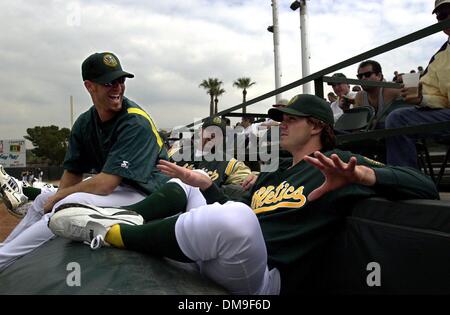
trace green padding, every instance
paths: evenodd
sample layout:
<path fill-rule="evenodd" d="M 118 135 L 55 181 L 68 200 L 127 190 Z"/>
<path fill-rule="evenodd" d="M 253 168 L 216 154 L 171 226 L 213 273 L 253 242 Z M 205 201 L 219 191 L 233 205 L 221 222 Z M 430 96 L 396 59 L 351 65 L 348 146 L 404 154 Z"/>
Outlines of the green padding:
<path fill-rule="evenodd" d="M 353 208 L 352 217 L 383 223 L 412 228 L 422 229 L 437 233 L 448 233 L 450 237 L 450 202 L 441 200 L 417 200 L 391 201 L 381 198 L 371 198 L 356 202 Z"/>
<path fill-rule="evenodd" d="M 110 248 L 103 248 L 93 251 L 86 245 L 66 240 L 62 238 L 56 238 L 22 258 L 0 273 L 0 294 L 158 294 L 162 295 L 195 294 L 227 294 L 227 292 L 207 279 L 203 278 L 196 272 L 184 270 L 170 264 L 166 260 L 152 257 L 135 252 Z M 73 273 L 74 269 L 67 271 L 67 265 L 73 261 L 80 265 L 80 271 L 81 286 L 68 286 L 65 279 L 69 277 L 72 282 L 76 280 Z"/>

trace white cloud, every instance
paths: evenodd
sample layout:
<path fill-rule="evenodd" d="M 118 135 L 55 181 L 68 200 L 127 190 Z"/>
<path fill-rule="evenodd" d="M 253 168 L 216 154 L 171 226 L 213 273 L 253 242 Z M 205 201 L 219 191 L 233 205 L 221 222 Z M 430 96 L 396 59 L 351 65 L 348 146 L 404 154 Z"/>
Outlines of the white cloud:
<path fill-rule="evenodd" d="M 80 70 L 81 61 L 92 52 L 109 50 L 115 52 L 120 58 L 124 68 L 137 76 L 127 82 L 127 95 L 147 109 L 161 128 L 190 123 L 193 119 L 206 116 L 209 110 L 209 96 L 198 85 L 204 78 L 217 77 L 223 81 L 226 92 L 220 100 L 219 110 L 241 103 L 241 91 L 231 86 L 234 80 L 242 76 L 248 76 L 258 83 L 249 90 L 249 99 L 270 91 L 274 88 L 273 44 L 272 34 L 265 29 L 273 23 L 270 1 L 253 0 L 231 1 L 223 0 L 135 1 L 61 1 L 34 2 L 21 0 L 0 3 L 0 57 L 3 63 L 0 79 L 3 101 L 0 107 L 0 138 L 21 138 L 29 126 L 56 124 L 61 127 L 69 127 L 69 96 L 74 95 L 76 116 L 88 109 L 91 102 L 82 84 Z M 359 0 L 309 0 L 309 22 L 311 54 L 311 70 L 314 72 L 434 23 L 431 0 L 396 1 L 390 0 L 363 1 Z M 282 83 L 288 84 L 301 78 L 300 53 L 299 14 L 288 9 L 290 2 L 279 1 L 281 39 Z M 418 42 L 374 58 L 382 63 L 385 74 L 389 79 L 394 70 L 407 71 L 420 65 L 425 66 L 431 56 L 441 45 L 445 38 L 441 33 Z M 250 107 L 251 112 L 265 112 L 275 99 L 270 99 Z M 357 64 L 342 70 L 350 77 L 354 77 Z M 300 91 L 296 89 L 284 93 L 284 97 L 290 97 Z"/>

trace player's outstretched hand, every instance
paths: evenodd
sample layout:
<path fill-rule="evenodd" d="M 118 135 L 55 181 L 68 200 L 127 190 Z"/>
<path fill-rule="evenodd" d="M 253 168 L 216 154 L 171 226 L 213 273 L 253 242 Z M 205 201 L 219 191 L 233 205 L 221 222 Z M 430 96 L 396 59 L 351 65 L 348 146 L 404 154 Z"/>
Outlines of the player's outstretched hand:
<path fill-rule="evenodd" d="M 204 174 L 179 166 L 174 163 L 164 160 L 159 160 L 157 167 L 161 172 L 173 178 L 178 178 L 185 183 L 191 186 L 195 187 L 199 187 L 200 189 L 204 190 L 211 186 L 212 184 L 210 177 Z"/>
<path fill-rule="evenodd" d="M 315 158 L 309 156 L 305 156 L 304 160 L 317 168 L 325 175 L 325 182 L 319 187 L 313 191 L 308 196 L 308 200 L 311 201 L 316 200 L 326 193 L 340 188 L 353 183 L 369 186 L 374 185 L 376 181 L 375 172 L 370 168 L 360 165 L 357 166 L 357 161 L 355 157 L 351 157 L 348 163 L 343 162 L 336 154 L 332 154 L 330 158 L 327 157 L 317 150 L 314 154 Z"/>

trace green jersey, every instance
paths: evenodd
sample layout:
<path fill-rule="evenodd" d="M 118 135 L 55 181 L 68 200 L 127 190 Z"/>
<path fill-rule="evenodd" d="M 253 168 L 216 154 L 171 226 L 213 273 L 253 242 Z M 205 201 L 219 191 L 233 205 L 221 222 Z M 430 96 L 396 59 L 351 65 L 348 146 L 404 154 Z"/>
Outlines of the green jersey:
<path fill-rule="evenodd" d="M 149 115 L 135 103 L 124 97 L 121 111 L 112 119 L 105 122 L 101 121 L 94 106 L 80 116 L 73 126 L 69 140 L 69 144 L 64 163 L 64 169 L 77 174 L 88 173 L 93 171 L 97 173 L 102 172 L 123 177 L 122 183 L 129 185 L 147 194 L 152 193 L 168 180 L 168 177 L 159 172 L 156 167 L 158 159 L 167 159 L 167 153 L 155 125 Z"/>
<path fill-rule="evenodd" d="M 336 153 L 344 162 L 348 162 L 351 156 L 355 156 L 359 165 L 364 165 L 374 169 L 377 179 L 376 185 L 372 187 L 353 184 L 328 193 L 315 201 L 309 202 L 306 197 L 324 182 L 324 176 L 319 170 L 303 160 L 293 166 L 287 167 L 280 167 L 276 172 L 266 173 L 261 173 L 256 183 L 242 201 L 250 206 L 256 214 L 260 223 L 267 249 L 269 268 L 277 267 L 282 275 L 282 292 L 289 291 L 299 285 L 307 276 L 323 245 L 330 240 L 335 231 L 345 214 L 346 205 L 357 198 L 365 198 L 378 195 L 393 199 L 420 198 L 438 198 L 438 194 L 432 181 L 427 177 L 412 169 L 399 167 L 389 167 L 361 156 L 338 150 L 334 150 L 325 153 L 326 157 Z M 215 201 L 225 202 L 224 196 L 218 196 L 214 188 L 203 192 L 209 204 Z"/>
<path fill-rule="evenodd" d="M 201 156 L 197 157 L 198 161 L 195 160 L 194 157 L 189 161 L 184 161 L 184 160 L 176 162 L 177 165 L 190 169 L 197 169 L 205 171 L 211 179 L 216 185 L 220 187 L 223 185 L 234 184 L 238 185 L 252 172 L 243 162 L 239 161 L 234 158 L 230 158 L 226 160 L 220 161 L 213 160 L 213 157 Z"/>

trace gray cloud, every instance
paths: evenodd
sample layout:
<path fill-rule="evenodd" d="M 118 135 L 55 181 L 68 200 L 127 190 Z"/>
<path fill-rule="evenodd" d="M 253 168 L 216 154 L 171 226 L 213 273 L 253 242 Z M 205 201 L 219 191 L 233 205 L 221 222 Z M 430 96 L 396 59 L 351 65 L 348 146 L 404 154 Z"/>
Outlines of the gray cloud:
<path fill-rule="evenodd" d="M 0 57 L 3 62 L 0 83 L 3 100 L 0 110 L 0 139 L 21 138 L 28 127 L 53 124 L 69 128 L 69 96 L 74 95 L 76 117 L 91 106 L 91 101 L 82 84 L 80 70 L 81 61 L 94 51 L 113 51 L 120 57 L 123 67 L 137 76 L 127 82 L 127 95 L 147 109 L 158 125 L 166 128 L 191 122 L 209 114 L 209 96 L 198 85 L 204 78 L 217 77 L 223 81 L 226 92 L 220 100 L 219 110 L 241 103 L 241 91 L 231 86 L 234 79 L 243 76 L 249 76 L 258 83 L 249 90 L 249 99 L 274 89 L 272 34 L 265 30 L 272 22 L 271 3 L 258 0 L 235 1 L 223 0 L 143 1 L 130 0 L 88 1 L 66 1 L 58 0 L 41 2 L 21 0 L 0 3 Z M 315 72 L 333 64 L 434 23 L 434 18 L 431 14 L 432 4 L 429 0 L 396 1 L 392 0 L 350 1 L 315 0 L 310 3 L 311 70 Z M 281 49 L 283 85 L 301 78 L 300 55 L 299 14 L 288 9 L 289 3 L 280 2 Z M 381 61 L 388 79 L 394 70 L 407 71 L 420 65 L 425 66 L 431 56 L 445 39 L 441 33 L 375 59 Z M 251 112 L 266 111 L 274 100 L 270 99 L 252 106 Z M 350 77 L 354 77 L 357 69 L 355 65 L 342 70 Z M 283 97 L 291 97 L 301 90 L 297 89 L 285 93 Z"/>

